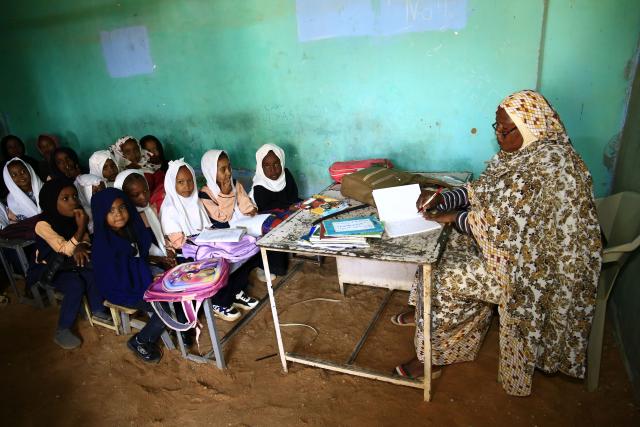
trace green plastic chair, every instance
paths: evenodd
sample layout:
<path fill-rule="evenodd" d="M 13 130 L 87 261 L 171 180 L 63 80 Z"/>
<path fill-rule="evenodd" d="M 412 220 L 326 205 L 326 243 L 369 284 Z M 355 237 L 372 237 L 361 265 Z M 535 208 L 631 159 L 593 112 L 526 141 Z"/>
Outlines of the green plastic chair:
<path fill-rule="evenodd" d="M 628 191 L 615 194 L 608 197 L 596 200 L 596 207 L 602 232 L 606 240 L 606 245 L 603 250 L 602 268 L 598 284 L 595 313 L 592 323 L 588 347 L 587 370 L 587 387 L 589 391 L 595 391 L 598 386 L 607 302 L 619 273 L 631 255 L 640 245 L 640 193 Z"/>

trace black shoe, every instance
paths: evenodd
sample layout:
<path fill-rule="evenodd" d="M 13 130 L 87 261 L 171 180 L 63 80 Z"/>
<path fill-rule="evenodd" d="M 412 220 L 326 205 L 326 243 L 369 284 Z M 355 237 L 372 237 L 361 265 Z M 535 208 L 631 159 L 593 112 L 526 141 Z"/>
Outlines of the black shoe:
<path fill-rule="evenodd" d="M 162 356 L 162 354 L 158 347 L 153 343 L 140 343 L 137 338 L 139 334 L 135 334 L 132 338 L 128 340 L 127 345 L 134 353 L 138 357 L 147 363 L 158 363 Z"/>
<path fill-rule="evenodd" d="M 113 319 L 110 313 L 105 310 L 101 311 L 97 311 L 92 313 L 92 316 L 94 320 L 98 320 L 106 323 L 113 324 Z"/>

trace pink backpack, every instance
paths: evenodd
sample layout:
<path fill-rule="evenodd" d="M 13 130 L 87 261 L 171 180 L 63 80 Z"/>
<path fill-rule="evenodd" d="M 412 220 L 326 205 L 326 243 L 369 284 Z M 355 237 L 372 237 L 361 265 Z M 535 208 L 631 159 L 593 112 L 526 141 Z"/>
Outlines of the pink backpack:
<path fill-rule="evenodd" d="M 342 179 L 344 176 L 372 166 L 380 166 L 388 168 L 393 168 L 393 165 L 391 161 L 387 159 L 377 158 L 379 159 L 354 160 L 348 161 L 334 162 L 329 168 L 330 175 L 336 183 L 341 183 Z"/>
<path fill-rule="evenodd" d="M 149 302 L 157 314 L 169 328 L 179 331 L 185 331 L 197 326 L 198 322 L 197 314 L 204 300 L 211 297 L 227 284 L 229 272 L 229 264 L 225 259 L 212 258 L 181 264 L 169 270 L 161 277 L 155 280 L 146 291 L 144 295 L 144 300 Z M 161 302 L 180 303 L 187 319 L 186 323 L 182 323 L 173 318 L 162 306 Z"/>

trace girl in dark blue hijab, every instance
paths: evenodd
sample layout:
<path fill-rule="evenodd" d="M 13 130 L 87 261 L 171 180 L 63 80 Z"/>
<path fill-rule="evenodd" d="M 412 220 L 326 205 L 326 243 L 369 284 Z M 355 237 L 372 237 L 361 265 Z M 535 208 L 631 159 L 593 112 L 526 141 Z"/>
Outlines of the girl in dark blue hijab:
<path fill-rule="evenodd" d="M 115 304 L 139 309 L 151 314 L 154 310 L 143 298 L 144 293 L 153 280 L 148 262 L 149 250 L 151 243 L 151 238 L 138 212 L 124 192 L 115 188 L 108 188 L 95 194 L 91 201 L 94 224 L 92 255 L 96 283 L 106 299 Z M 152 314 L 149 321 L 143 329 L 126 343 L 130 349 L 145 362 L 158 362 L 162 356 L 156 342 L 164 330 L 164 324 L 156 314 Z"/>

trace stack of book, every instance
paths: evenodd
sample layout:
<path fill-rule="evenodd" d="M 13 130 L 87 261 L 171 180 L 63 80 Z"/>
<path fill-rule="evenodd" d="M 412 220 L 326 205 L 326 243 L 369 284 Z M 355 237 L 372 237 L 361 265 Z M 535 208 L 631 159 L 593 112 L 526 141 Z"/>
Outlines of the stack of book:
<path fill-rule="evenodd" d="M 302 245 L 322 249 L 339 250 L 353 248 L 364 248 L 368 247 L 367 238 L 381 238 L 384 231 L 383 226 L 378 219 L 373 216 L 328 220 L 323 221 L 320 225 L 313 226 L 308 233 L 300 237 L 299 242 Z"/>

